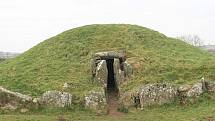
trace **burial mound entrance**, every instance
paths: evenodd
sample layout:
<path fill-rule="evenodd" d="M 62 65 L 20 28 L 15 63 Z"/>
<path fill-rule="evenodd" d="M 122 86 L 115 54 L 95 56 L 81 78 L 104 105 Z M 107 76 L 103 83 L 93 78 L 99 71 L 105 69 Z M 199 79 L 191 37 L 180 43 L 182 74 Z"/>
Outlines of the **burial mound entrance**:
<path fill-rule="evenodd" d="M 110 113 L 117 110 L 119 94 L 120 90 L 120 85 L 126 81 L 128 80 L 132 73 L 133 72 L 131 67 L 126 61 L 125 51 L 123 50 L 119 50 L 121 51 L 113 51 L 101 52 L 95 53 L 92 59 L 91 65 L 92 69 L 92 75 L 95 81 L 99 81 L 103 86 L 104 90 L 106 94 L 106 97 L 109 109 L 109 113 Z"/>

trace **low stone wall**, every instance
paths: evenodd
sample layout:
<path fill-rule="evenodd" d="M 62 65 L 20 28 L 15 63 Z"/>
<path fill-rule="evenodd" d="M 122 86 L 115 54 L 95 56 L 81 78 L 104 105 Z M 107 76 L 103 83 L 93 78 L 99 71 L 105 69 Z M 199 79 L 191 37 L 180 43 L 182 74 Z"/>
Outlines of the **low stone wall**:
<path fill-rule="evenodd" d="M 19 109 L 21 110 L 21 113 L 24 109 L 25 111 L 29 110 L 29 108 L 41 106 L 59 107 L 70 107 L 72 104 L 72 95 L 68 93 L 64 92 L 56 91 L 49 91 L 45 92 L 42 96 L 35 98 L 30 97 L 32 96 L 25 95 L 17 92 L 13 92 L 2 87 L 0 87 L 0 109 L 3 110 L 9 110 L 11 111 Z"/>
<path fill-rule="evenodd" d="M 175 102 L 177 101 L 182 104 L 185 104 L 191 101 L 194 102 L 198 97 L 204 93 L 208 93 L 207 92 L 212 95 L 215 96 L 215 82 L 211 81 L 201 81 L 203 82 L 199 82 L 193 85 L 174 85 L 166 83 L 154 84 L 149 84 L 141 86 L 140 88 L 136 90 L 131 92 L 121 93 L 120 99 L 120 103 L 126 107 L 130 107 L 143 108 L 147 106 L 158 105 Z"/>
<path fill-rule="evenodd" d="M 27 106 L 32 104 L 32 97 L 28 96 L 29 95 L 24 95 L 20 93 L 16 92 L 13 92 L 2 87 L 0 87 L 0 109 L 7 110 L 16 110 L 18 108 L 26 108 Z"/>
<path fill-rule="evenodd" d="M 120 92 L 120 96 L 119 103 L 125 107 L 129 108 L 130 107 L 143 108 L 147 106 L 158 105 L 162 105 L 168 103 L 176 102 L 183 104 L 189 103 L 190 101 L 195 102 L 197 98 L 203 94 L 203 93 L 207 93 L 215 97 L 215 81 L 203 81 L 190 85 L 174 85 L 167 83 L 153 84 L 149 84 L 140 86 L 137 90 L 123 93 L 124 92 Z M 66 92 L 56 91 L 47 91 L 42 95 L 36 98 L 32 98 L 31 96 L 25 95 L 15 92 L 10 91 L 1 87 L 0 88 L 0 109 L 7 110 L 14 110 L 19 109 L 24 110 L 30 106 L 40 106 L 63 107 L 71 107 L 74 100 L 72 94 Z M 103 91 L 92 91 L 84 96 L 84 106 L 95 111 L 100 114 L 107 114 L 107 102 L 106 97 L 104 89 Z"/>

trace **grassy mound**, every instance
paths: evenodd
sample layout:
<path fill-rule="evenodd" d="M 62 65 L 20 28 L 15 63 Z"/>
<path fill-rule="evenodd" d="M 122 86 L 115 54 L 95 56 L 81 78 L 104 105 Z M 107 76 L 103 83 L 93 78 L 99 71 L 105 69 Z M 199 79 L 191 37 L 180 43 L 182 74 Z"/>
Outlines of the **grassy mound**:
<path fill-rule="evenodd" d="M 82 94 L 88 91 L 96 88 L 99 84 L 91 83 L 90 62 L 91 57 L 95 52 L 111 50 L 117 50 L 123 48 L 125 48 L 127 52 L 127 59 L 132 65 L 134 69 L 134 76 L 132 80 L 130 80 L 128 84 L 123 86 L 123 89 L 127 90 L 135 88 L 141 84 L 148 83 L 161 82 L 163 81 L 173 83 L 192 83 L 199 80 L 203 76 L 209 79 L 215 79 L 215 57 L 206 52 L 185 43 L 177 39 L 169 38 L 158 32 L 140 26 L 132 25 L 119 25 L 90 25 L 81 27 L 66 31 L 39 44 L 23 54 L 15 58 L 5 61 L 0 64 L 0 85 L 12 90 L 27 94 L 36 95 L 40 94 L 47 90 L 55 89 L 60 90 L 62 89 L 62 85 L 66 82 L 72 83 L 73 87 L 70 91 L 73 93 Z"/>

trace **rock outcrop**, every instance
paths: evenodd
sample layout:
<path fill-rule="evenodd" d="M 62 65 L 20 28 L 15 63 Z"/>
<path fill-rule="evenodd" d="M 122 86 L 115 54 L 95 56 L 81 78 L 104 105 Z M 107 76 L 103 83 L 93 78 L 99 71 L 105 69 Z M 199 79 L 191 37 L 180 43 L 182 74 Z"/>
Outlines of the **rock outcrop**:
<path fill-rule="evenodd" d="M 141 107 L 150 106 L 150 105 L 159 104 L 159 105 L 172 102 L 173 100 L 174 102 L 174 100 L 177 95 L 177 87 L 176 89 L 173 85 L 167 84 L 150 84 L 148 85 L 142 86 L 139 91 L 139 93 L 140 103 Z"/>
<path fill-rule="evenodd" d="M 34 100 L 34 102 L 37 102 L 42 105 L 54 107 L 70 107 L 72 104 L 72 95 L 68 93 L 64 92 L 57 91 L 53 90 L 55 91 L 49 91 L 45 92 L 42 96 L 37 99 Z"/>
<path fill-rule="evenodd" d="M 15 109 L 25 107 L 32 103 L 32 97 L 28 96 L 29 95 L 24 95 L 20 93 L 11 91 L 6 89 L 2 87 L 0 87 L 0 107 L 1 109 L 12 110 L 17 110 Z"/>
<path fill-rule="evenodd" d="M 129 92 L 122 95 L 121 96 L 121 101 L 126 107 L 135 106 L 136 108 L 140 107 L 141 108 L 148 106 L 155 105 L 161 105 L 166 103 L 170 103 L 174 101 L 177 96 L 177 89 L 174 85 L 166 84 L 147 84 L 142 86 L 137 90 L 133 92 Z"/>
<path fill-rule="evenodd" d="M 195 97 L 200 96 L 203 92 L 203 84 L 201 83 L 197 83 L 195 84 L 188 90 L 187 95 L 189 97 Z"/>
<path fill-rule="evenodd" d="M 103 92 L 97 92 L 93 91 L 91 92 L 85 96 L 85 107 L 93 110 L 100 114 L 104 113 L 105 115 L 107 112 L 107 102 L 105 97 L 105 93 Z"/>
<path fill-rule="evenodd" d="M 211 81 L 201 81 L 203 82 L 199 82 L 192 85 L 180 85 L 180 86 L 169 84 L 149 84 L 141 86 L 140 88 L 135 91 L 131 92 L 120 93 L 120 104 L 121 102 L 124 106 L 129 107 L 133 106 L 142 108 L 148 106 L 157 105 L 161 105 L 167 103 L 176 102 L 174 101 L 179 101 L 179 103 L 184 104 L 192 102 L 193 104 L 198 98 L 198 97 L 207 92 L 212 95 L 215 96 L 215 82 Z"/>
<path fill-rule="evenodd" d="M 182 85 L 178 87 L 178 98 L 180 103 L 182 104 L 186 104 L 191 102 L 195 102 L 198 97 L 203 94 L 206 90 L 204 90 L 204 84 L 205 86 L 204 82 L 199 82 L 193 85 Z"/>

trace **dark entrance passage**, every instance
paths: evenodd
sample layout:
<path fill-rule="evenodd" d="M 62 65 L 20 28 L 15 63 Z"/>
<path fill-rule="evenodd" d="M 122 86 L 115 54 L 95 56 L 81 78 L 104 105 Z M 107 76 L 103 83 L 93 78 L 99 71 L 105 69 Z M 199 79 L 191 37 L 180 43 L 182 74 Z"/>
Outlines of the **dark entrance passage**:
<path fill-rule="evenodd" d="M 108 93 L 113 92 L 115 92 L 116 93 L 118 89 L 117 88 L 116 79 L 115 78 L 114 71 L 113 62 L 114 64 L 114 59 L 108 59 L 107 61 L 106 59 L 108 73 L 107 86 L 107 91 Z"/>
<path fill-rule="evenodd" d="M 120 91 L 120 85 L 121 85 L 128 80 L 131 75 L 130 74 L 130 69 L 128 72 L 127 70 L 130 66 L 126 61 L 126 52 L 123 48 L 122 50 L 114 51 L 99 52 L 95 53 L 92 59 L 91 58 L 91 63 L 92 81 L 96 81 L 100 83 L 103 86 L 108 106 L 107 106 L 109 113 L 109 115 L 121 115 L 122 113 L 117 110 L 121 105 L 119 105 Z"/>
<path fill-rule="evenodd" d="M 115 76 L 114 71 L 114 59 L 110 59 L 106 60 L 106 61 L 108 73 L 107 82 L 107 89 L 108 105 L 108 109 L 109 115 L 121 115 L 121 113 L 117 111 L 118 105 L 118 89 Z"/>

